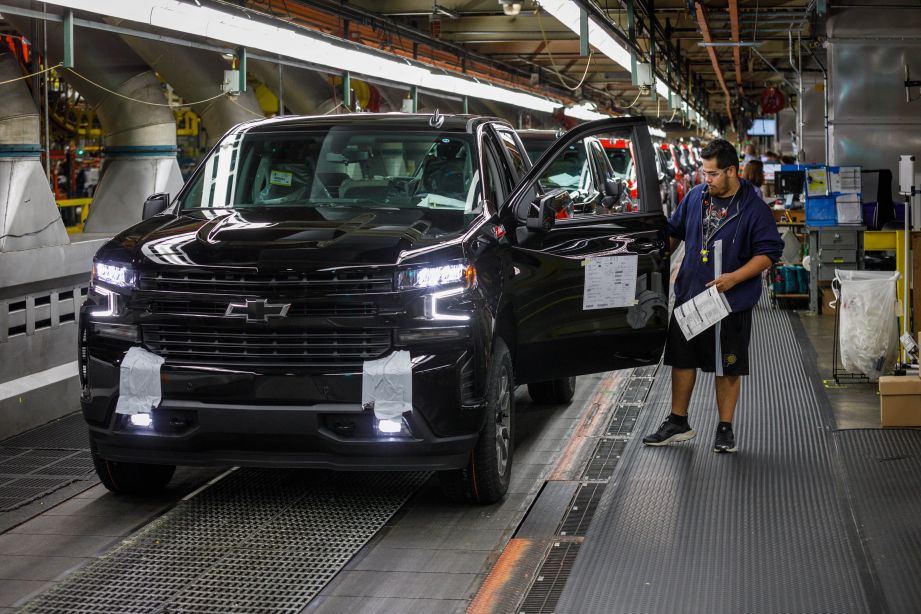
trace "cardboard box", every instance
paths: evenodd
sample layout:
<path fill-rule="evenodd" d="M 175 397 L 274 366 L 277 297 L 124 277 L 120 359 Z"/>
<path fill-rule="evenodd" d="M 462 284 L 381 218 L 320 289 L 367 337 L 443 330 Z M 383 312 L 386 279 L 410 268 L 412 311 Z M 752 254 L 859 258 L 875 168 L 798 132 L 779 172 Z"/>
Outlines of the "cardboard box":
<path fill-rule="evenodd" d="M 921 378 L 902 376 L 882 376 L 879 380 L 881 419 L 881 426 L 921 426 Z"/>

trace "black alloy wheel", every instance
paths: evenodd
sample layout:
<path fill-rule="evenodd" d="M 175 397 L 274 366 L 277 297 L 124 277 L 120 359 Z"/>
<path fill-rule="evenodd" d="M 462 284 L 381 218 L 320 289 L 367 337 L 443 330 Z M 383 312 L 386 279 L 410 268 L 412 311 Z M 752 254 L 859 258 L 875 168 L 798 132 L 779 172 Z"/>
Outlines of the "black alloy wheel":
<path fill-rule="evenodd" d="M 494 341 L 493 351 L 488 372 L 487 393 L 487 418 L 465 468 L 438 472 L 444 495 L 453 500 L 470 500 L 482 504 L 490 504 L 500 501 L 507 492 L 510 481 L 514 448 L 515 417 L 514 400 L 514 374 L 510 352 L 501 337 Z"/>
<path fill-rule="evenodd" d="M 528 392 L 534 402 L 540 404 L 562 404 L 569 403 L 572 399 L 574 395 L 576 386 L 576 376 L 537 383 L 528 384 Z"/>

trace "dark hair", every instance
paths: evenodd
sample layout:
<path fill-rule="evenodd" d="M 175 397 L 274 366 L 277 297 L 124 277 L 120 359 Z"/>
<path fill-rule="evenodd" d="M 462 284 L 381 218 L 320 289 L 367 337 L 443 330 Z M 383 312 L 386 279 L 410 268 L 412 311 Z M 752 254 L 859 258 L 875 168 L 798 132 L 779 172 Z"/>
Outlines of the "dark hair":
<path fill-rule="evenodd" d="M 715 157 L 719 168 L 724 169 L 734 165 L 738 171 L 739 163 L 738 155 L 734 147 L 728 141 L 721 139 L 715 139 L 708 144 L 701 152 L 702 159 L 710 160 Z"/>
<path fill-rule="evenodd" d="M 783 164 L 790 165 L 796 164 L 796 160 L 794 156 L 790 155 L 783 155 L 780 157 L 782 165 Z"/>
<path fill-rule="evenodd" d="M 741 174 L 742 178 L 747 180 L 756 186 L 761 187 L 764 181 L 763 163 L 759 160 L 750 160 L 744 167 Z"/>

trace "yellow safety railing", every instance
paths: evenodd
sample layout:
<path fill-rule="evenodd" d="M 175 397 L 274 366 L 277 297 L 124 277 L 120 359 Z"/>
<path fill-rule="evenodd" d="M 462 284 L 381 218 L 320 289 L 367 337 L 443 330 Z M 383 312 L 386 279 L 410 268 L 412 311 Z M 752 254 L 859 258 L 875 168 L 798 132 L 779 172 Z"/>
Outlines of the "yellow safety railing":
<path fill-rule="evenodd" d="M 78 220 L 77 223 L 68 225 L 65 220 L 65 226 L 68 234 L 78 233 L 82 232 L 88 215 L 90 206 L 92 202 L 93 198 L 73 198 L 71 199 L 63 199 L 57 201 L 57 206 L 62 209 L 73 208 L 79 208 L 78 213 L 71 220 Z"/>

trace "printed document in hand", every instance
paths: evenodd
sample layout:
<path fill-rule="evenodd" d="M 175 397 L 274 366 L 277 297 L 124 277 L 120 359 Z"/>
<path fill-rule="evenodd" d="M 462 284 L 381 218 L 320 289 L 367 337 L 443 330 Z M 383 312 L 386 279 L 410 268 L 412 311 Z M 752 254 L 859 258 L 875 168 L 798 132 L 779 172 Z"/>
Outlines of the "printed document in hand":
<path fill-rule="evenodd" d="M 727 316 L 731 311 L 728 303 L 724 296 L 714 286 L 699 294 L 681 305 L 676 307 L 674 312 L 676 320 L 686 339 L 691 339 L 712 326 Z"/>
<path fill-rule="evenodd" d="M 585 271 L 583 301 L 583 310 L 604 309 L 636 305 L 636 292 L 638 255 L 625 255 L 588 258 L 583 263 Z"/>

